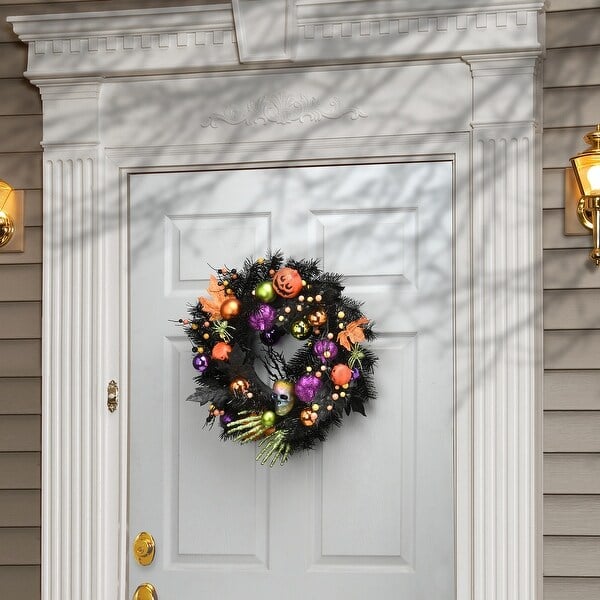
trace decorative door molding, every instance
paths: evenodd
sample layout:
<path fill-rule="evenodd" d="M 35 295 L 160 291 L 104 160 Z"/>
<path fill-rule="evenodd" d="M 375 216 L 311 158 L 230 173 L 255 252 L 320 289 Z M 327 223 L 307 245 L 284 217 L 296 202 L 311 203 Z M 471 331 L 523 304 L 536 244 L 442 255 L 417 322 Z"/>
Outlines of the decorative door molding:
<path fill-rule="evenodd" d="M 453 160 L 455 172 L 456 533 L 457 597 L 461 600 L 527 600 L 540 597 L 540 516 L 541 258 L 536 66 L 541 50 L 542 3 L 489 1 L 476 10 L 457 0 L 430 0 L 421 11 L 411 11 L 409 0 L 270 0 L 277 16 L 270 37 L 252 35 L 254 14 L 243 0 L 228 4 L 168 9 L 17 17 L 10 19 L 19 37 L 30 45 L 27 75 L 42 91 L 44 118 L 44 257 L 42 558 L 44 600 L 125 600 L 126 556 L 124 521 L 127 504 L 127 174 L 162 169 L 230 168 L 237 165 L 339 162 L 358 160 Z M 116 413 L 106 410 L 106 384 L 113 379 L 120 383 L 120 403 Z"/>

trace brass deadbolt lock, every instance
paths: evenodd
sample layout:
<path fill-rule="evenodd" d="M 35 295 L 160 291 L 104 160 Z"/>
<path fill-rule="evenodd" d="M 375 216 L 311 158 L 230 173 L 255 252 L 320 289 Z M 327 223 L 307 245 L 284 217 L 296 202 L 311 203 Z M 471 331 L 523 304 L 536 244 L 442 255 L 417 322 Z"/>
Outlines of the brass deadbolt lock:
<path fill-rule="evenodd" d="M 143 566 L 148 566 L 153 562 L 155 554 L 155 541 L 151 534 L 145 532 L 141 532 L 136 537 L 133 543 L 133 551 L 136 561 Z"/>
<path fill-rule="evenodd" d="M 149 583 L 144 583 L 139 586 L 134 593 L 133 600 L 158 600 L 158 595 L 155 588 Z"/>

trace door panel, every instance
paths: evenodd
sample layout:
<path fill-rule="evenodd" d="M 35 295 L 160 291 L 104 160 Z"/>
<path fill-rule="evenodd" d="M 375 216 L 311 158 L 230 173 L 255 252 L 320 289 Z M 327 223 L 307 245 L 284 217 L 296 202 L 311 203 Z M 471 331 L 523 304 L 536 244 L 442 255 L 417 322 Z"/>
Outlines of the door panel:
<path fill-rule="evenodd" d="M 157 538 L 157 559 L 147 568 L 130 561 L 130 592 L 142 581 L 153 582 L 162 600 L 212 598 L 361 598 L 376 591 L 380 599 L 454 598 L 452 260 L 452 172 L 450 163 L 426 163 L 308 167 L 136 175 L 130 179 L 131 374 L 130 379 L 130 538 L 145 529 Z M 246 256 L 261 256 L 267 248 L 280 249 L 288 256 L 321 258 L 323 269 L 345 274 L 346 294 L 364 301 L 364 312 L 375 321 L 379 337 L 373 345 L 380 359 L 377 374 L 378 399 L 367 407 L 368 419 L 353 414 L 317 451 L 292 457 L 285 466 L 270 469 L 255 462 L 255 448 L 220 442 L 217 431 L 203 430 L 206 408 L 184 400 L 193 390 L 190 343 L 171 321 L 185 315 L 185 306 L 206 290 L 211 266 L 241 265 Z M 288 355 L 298 342 L 287 339 L 284 348 Z"/>

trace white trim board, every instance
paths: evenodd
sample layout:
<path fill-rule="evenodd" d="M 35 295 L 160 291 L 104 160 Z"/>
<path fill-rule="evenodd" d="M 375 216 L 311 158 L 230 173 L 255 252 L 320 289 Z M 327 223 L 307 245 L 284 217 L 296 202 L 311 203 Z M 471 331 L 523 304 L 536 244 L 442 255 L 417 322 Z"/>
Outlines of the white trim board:
<path fill-rule="evenodd" d="M 540 515 L 541 254 L 536 64 L 542 48 L 538 33 L 543 16 L 541 3 L 429 2 L 418 12 L 408 12 L 406 1 L 346 2 L 297 1 L 279 16 L 264 42 L 249 34 L 238 54 L 239 35 L 256 25 L 231 5 L 11 18 L 16 33 L 29 44 L 28 76 L 41 88 L 44 116 L 43 537 L 43 600 L 126 600 L 127 431 L 127 180 L 129 172 L 370 160 L 453 160 L 455 169 L 455 227 L 456 307 L 456 524 L 457 600 L 529 600 L 540 596 Z M 112 378 L 122 383 L 121 407 L 113 415 L 106 410 L 106 385 Z"/>

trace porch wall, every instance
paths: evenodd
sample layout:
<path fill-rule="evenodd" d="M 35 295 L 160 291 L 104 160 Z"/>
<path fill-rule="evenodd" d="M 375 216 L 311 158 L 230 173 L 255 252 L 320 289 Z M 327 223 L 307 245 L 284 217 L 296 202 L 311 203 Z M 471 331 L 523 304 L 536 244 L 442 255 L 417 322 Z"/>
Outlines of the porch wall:
<path fill-rule="evenodd" d="M 600 273 L 587 258 L 590 236 L 576 237 L 563 235 L 564 209 L 564 171 L 570 157 L 585 147 L 582 136 L 600 121 L 600 7 L 586 10 L 561 10 L 547 14 L 547 57 L 544 67 L 543 195 L 544 205 L 544 344 L 545 366 L 544 424 L 544 600 L 596 600 L 600 595 L 600 312 Z M 556 8 L 571 8 L 576 2 L 553 2 Z M 580 6 L 594 5 L 588 1 Z"/>
<path fill-rule="evenodd" d="M 590 600 L 600 597 L 600 372 L 600 274 L 587 265 L 585 256 L 589 238 L 567 238 L 562 234 L 563 172 L 569 157 L 583 147 L 581 137 L 600 117 L 600 48 L 597 33 L 600 22 L 600 9 L 574 10 L 577 6 L 599 5 L 593 0 L 561 2 L 553 2 L 558 11 L 547 14 L 548 55 L 544 75 L 544 135 L 545 411 L 545 539 L 544 550 L 545 600 Z M 26 46 L 18 42 L 4 18 L 13 14 L 119 9 L 174 5 L 172 0 L 123 0 L 10 3 L 0 0 L 0 176 L 25 193 L 25 254 L 0 254 L 0 489 L 0 598 L 35 600 L 40 594 L 40 426 L 41 236 L 41 106 L 38 91 L 21 76 L 26 67 Z M 177 0 L 178 5 L 215 3 L 219 0 Z"/>

